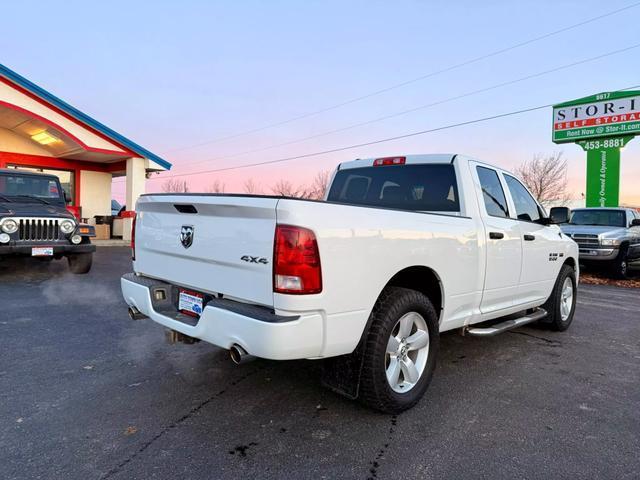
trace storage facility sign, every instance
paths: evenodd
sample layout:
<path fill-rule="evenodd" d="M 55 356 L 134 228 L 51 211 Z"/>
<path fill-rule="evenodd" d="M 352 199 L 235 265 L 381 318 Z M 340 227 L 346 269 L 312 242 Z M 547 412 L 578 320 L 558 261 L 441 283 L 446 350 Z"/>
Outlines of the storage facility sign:
<path fill-rule="evenodd" d="M 640 134 L 640 91 L 628 91 L 626 92 L 607 92 L 563 103 L 553 107 L 553 141 L 557 143 L 574 142 L 590 138 L 602 138 L 625 135 L 633 135 Z"/>
<path fill-rule="evenodd" d="M 640 132 L 640 91 L 618 91 L 602 93 L 553 106 L 553 142 L 558 143 L 574 142 L 580 145 L 587 153 L 586 192 L 586 207 L 615 207 L 619 206 L 620 176 L 620 150 Z"/>

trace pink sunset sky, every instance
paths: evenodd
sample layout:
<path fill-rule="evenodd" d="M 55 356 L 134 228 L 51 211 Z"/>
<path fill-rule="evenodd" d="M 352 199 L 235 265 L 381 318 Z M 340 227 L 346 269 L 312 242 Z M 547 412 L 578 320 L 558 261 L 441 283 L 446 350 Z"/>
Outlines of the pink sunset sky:
<path fill-rule="evenodd" d="M 494 115 L 630 87 L 640 90 L 640 53 L 637 20 L 640 9 L 628 1 L 419 2 L 343 1 L 279 2 L 106 2 L 98 4 L 75 1 L 65 2 L 43 15 L 26 15 L 18 2 L 3 6 L 2 62 L 61 98 L 172 163 L 174 168 L 147 181 L 147 192 L 160 191 L 165 178 L 187 179 L 191 191 L 204 191 L 218 180 L 228 192 L 241 192 L 247 178 L 261 185 L 264 194 L 281 178 L 297 184 L 310 182 L 319 170 L 333 170 L 338 162 L 359 158 L 418 153 L 464 153 L 510 169 L 535 155 L 562 152 L 569 161 L 569 188 L 576 199 L 584 192 L 586 154 L 575 144 L 555 145 L 551 140 L 552 108 L 394 141 L 275 164 L 184 176 L 180 174 L 246 165 L 343 147 Z M 622 152 L 621 202 L 640 206 L 640 139 L 634 139 Z M 124 182 L 116 178 L 113 185 L 113 197 L 123 200 Z M 529 41 L 597 17 L 603 17 L 537 41 Z M 501 50 L 505 51 L 458 68 L 451 67 Z M 607 39 L 585 43 L 584 38 Z M 400 87 L 387 89 L 421 77 Z"/>

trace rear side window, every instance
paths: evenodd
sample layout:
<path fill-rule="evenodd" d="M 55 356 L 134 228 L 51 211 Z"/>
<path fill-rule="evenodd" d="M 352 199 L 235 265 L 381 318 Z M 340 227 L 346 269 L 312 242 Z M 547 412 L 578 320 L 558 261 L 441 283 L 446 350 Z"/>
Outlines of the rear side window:
<path fill-rule="evenodd" d="M 537 203 L 522 184 L 518 180 L 511 176 L 505 174 L 505 180 L 512 197 L 515 207 L 518 220 L 531 221 L 536 221 L 541 218 L 540 211 Z"/>
<path fill-rule="evenodd" d="M 459 212 L 460 208 L 455 170 L 452 164 L 422 164 L 420 165 L 383 166 L 339 170 L 335 177 L 328 196 L 328 201 L 360 205 L 369 205 L 417 211 L 448 212 Z"/>
<path fill-rule="evenodd" d="M 509 217 L 507 204 L 504 192 L 497 173 L 495 170 L 483 167 L 477 167 L 477 172 L 482 190 L 485 207 L 488 215 L 498 217 Z"/>

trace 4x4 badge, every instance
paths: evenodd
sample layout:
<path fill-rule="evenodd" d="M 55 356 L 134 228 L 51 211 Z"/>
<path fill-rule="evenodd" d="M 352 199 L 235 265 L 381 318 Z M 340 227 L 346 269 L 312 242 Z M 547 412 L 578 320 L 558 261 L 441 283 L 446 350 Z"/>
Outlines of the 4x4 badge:
<path fill-rule="evenodd" d="M 194 233 L 194 226 L 184 225 L 181 227 L 180 240 L 184 248 L 188 248 L 192 245 L 193 241 Z"/>
<path fill-rule="evenodd" d="M 247 255 L 242 255 L 241 260 L 249 263 L 268 264 L 268 259 L 264 257 L 260 257 Z"/>

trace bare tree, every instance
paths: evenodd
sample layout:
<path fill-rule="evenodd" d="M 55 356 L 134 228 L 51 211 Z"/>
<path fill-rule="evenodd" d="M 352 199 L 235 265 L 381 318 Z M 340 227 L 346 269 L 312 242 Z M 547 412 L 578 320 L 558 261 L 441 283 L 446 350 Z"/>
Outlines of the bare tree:
<path fill-rule="evenodd" d="M 315 176 L 309 185 L 305 184 L 295 185 L 289 180 L 282 179 L 277 182 L 271 187 L 271 191 L 276 195 L 300 198 L 319 200 L 323 198 L 329 183 L 330 173 L 329 171 L 319 171 Z"/>
<path fill-rule="evenodd" d="M 324 170 L 317 173 L 308 189 L 306 198 L 317 200 L 320 200 L 324 198 L 329 183 L 330 175 L 330 171 Z"/>
<path fill-rule="evenodd" d="M 294 186 L 292 182 L 288 180 L 281 179 L 272 186 L 271 190 L 275 195 L 279 195 L 289 197 L 305 198 L 307 192 L 304 186 Z"/>
<path fill-rule="evenodd" d="M 261 190 L 260 186 L 253 178 L 249 178 L 244 182 L 243 187 L 245 193 L 250 194 L 259 194 Z"/>
<path fill-rule="evenodd" d="M 185 193 L 189 191 L 188 185 L 186 180 L 170 179 L 166 179 L 163 183 L 161 188 L 163 192 L 170 193 Z"/>
<path fill-rule="evenodd" d="M 522 179 L 531 192 L 542 205 L 546 207 L 552 204 L 564 204 L 569 200 L 569 196 L 567 192 L 567 161 L 562 156 L 562 152 L 556 152 L 548 156 L 536 155 L 530 160 L 526 161 L 515 169 L 516 174 Z"/>
<path fill-rule="evenodd" d="M 206 192 L 209 193 L 225 193 L 226 186 L 225 183 L 224 183 L 219 180 L 215 180 L 213 183 L 206 187 Z"/>

